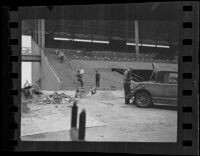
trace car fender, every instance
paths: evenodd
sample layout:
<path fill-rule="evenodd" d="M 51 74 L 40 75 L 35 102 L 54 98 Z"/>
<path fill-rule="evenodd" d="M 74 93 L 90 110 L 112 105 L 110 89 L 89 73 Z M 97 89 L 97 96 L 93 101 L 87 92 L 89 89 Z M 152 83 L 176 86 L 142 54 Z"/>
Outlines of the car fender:
<path fill-rule="evenodd" d="M 146 89 L 143 87 L 140 88 L 138 88 L 132 93 L 132 97 L 136 95 L 138 92 L 143 91 L 147 92 L 150 96 L 151 98 L 152 96 L 151 92 Z"/>

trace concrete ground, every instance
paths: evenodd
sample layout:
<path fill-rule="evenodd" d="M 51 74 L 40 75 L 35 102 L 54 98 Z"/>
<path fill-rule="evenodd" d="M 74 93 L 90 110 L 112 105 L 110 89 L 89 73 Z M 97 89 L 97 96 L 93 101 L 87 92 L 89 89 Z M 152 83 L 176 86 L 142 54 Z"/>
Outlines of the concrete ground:
<path fill-rule="evenodd" d="M 86 141 L 108 141 L 131 142 L 176 142 L 177 136 L 177 111 L 172 109 L 168 109 L 160 107 L 158 108 L 139 108 L 134 105 L 125 105 L 124 102 L 123 91 L 97 91 L 96 95 L 89 95 L 79 101 L 78 106 L 79 110 L 86 108 L 86 119 L 88 115 L 89 116 L 105 124 L 104 126 L 90 127 L 86 127 Z M 43 141 L 70 141 L 69 131 L 51 132 L 26 136 L 21 137 L 22 140 Z M 68 111 L 69 114 L 71 109 L 67 109 L 64 111 Z M 70 118 L 67 119 L 70 120 Z"/>

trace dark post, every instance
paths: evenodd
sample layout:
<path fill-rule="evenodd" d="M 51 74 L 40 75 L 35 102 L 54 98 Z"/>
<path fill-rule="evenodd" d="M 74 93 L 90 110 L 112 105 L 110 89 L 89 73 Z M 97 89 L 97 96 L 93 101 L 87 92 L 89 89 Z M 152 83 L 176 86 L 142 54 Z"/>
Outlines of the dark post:
<path fill-rule="evenodd" d="M 82 110 L 81 114 L 80 112 L 79 120 L 79 124 L 78 139 L 80 140 L 84 140 L 85 136 L 85 132 L 86 120 L 86 111 L 84 110 Z"/>
<path fill-rule="evenodd" d="M 78 108 L 76 104 L 76 101 L 75 101 L 72 108 L 71 121 L 71 128 L 76 128 L 77 126 L 77 114 Z"/>

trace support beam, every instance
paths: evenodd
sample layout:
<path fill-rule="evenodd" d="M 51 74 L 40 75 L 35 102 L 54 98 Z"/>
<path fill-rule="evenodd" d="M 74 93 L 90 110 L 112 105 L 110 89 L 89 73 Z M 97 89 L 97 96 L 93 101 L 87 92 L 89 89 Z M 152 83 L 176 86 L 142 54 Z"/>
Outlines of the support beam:
<path fill-rule="evenodd" d="M 135 44 L 137 45 L 135 45 L 136 59 L 139 60 L 139 31 L 138 24 L 138 20 L 136 20 L 134 21 L 135 31 Z"/>
<path fill-rule="evenodd" d="M 45 21 L 43 18 L 41 21 L 41 48 L 44 49 L 45 47 Z"/>
<path fill-rule="evenodd" d="M 38 20 L 37 21 L 37 27 L 38 25 L 37 29 L 38 37 L 37 35 L 38 39 L 38 42 L 37 43 L 39 47 L 44 48 L 45 42 L 45 20 L 44 19 L 40 19 Z"/>
<path fill-rule="evenodd" d="M 40 62 L 41 60 L 41 56 L 39 55 L 22 55 L 22 62 Z"/>
<path fill-rule="evenodd" d="M 37 19 L 35 19 L 34 22 L 34 38 L 33 38 L 36 44 L 37 42 L 38 44 L 38 28 Z"/>
<path fill-rule="evenodd" d="M 37 43 L 40 48 L 41 46 L 41 20 L 37 20 L 37 39 L 38 37 L 37 41 L 39 41 Z"/>

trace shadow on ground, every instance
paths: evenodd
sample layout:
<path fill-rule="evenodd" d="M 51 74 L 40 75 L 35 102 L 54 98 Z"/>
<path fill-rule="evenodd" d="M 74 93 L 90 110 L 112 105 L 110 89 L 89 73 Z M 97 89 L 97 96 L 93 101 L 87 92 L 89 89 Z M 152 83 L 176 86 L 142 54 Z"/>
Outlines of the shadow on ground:
<path fill-rule="evenodd" d="M 177 111 L 177 107 L 176 106 L 172 106 L 162 105 L 163 106 L 159 105 L 156 105 L 152 106 L 152 108 L 159 109 L 172 110 Z"/>

